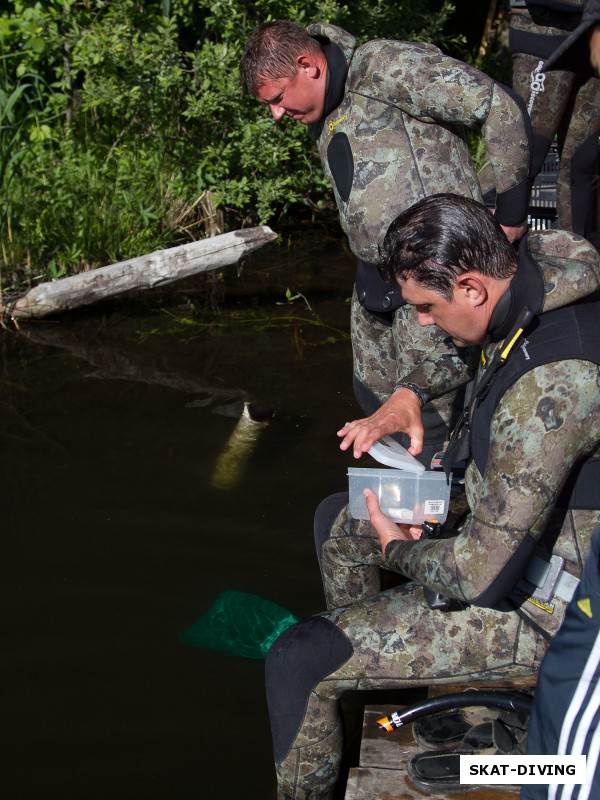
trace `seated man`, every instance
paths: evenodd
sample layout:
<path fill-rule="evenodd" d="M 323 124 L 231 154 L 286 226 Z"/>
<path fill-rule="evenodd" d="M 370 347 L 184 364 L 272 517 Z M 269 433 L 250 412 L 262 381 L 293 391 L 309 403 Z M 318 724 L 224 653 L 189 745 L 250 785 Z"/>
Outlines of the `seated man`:
<path fill-rule="evenodd" d="M 552 635 L 559 627 L 588 552 L 592 532 L 600 518 L 599 476 L 600 424 L 600 303 L 592 297 L 600 286 L 600 255 L 585 239 L 557 229 L 528 234 L 517 254 L 488 210 L 472 200 L 448 194 L 427 197 L 397 217 L 385 236 L 386 269 L 399 282 L 405 301 L 415 307 L 420 325 L 436 325 L 459 346 L 481 344 L 482 362 L 460 430 L 449 446 L 460 455 L 470 446 L 466 491 L 470 512 L 460 529 L 435 538 L 423 538 L 419 527 L 397 525 L 381 513 L 374 494 L 366 492 L 371 523 L 352 520 L 346 508 L 327 501 L 317 516 L 334 519 L 321 543 L 319 556 L 329 611 L 299 622 L 281 635 L 267 655 L 266 682 L 280 798 L 331 799 L 338 774 L 343 739 L 338 699 L 347 690 L 392 688 L 535 674 Z M 343 448 L 360 438 L 357 456 L 374 436 L 393 432 L 393 413 L 372 425 L 368 419 L 345 426 Z M 453 599 L 457 610 L 446 612 L 428 606 L 425 588 Z M 557 585 L 532 578 L 553 555 Z M 383 571 L 398 572 L 408 580 L 382 592 Z"/>

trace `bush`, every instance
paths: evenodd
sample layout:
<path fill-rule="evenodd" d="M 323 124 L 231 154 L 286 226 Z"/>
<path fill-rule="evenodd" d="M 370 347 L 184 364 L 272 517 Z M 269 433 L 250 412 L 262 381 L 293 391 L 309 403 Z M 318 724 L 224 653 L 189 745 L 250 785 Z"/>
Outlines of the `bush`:
<path fill-rule="evenodd" d="M 13 0 L 0 18 L 0 221 L 4 289 L 26 280 L 60 275 L 133 256 L 203 235 L 203 219 L 198 199 L 207 190 L 223 212 L 227 228 L 278 220 L 293 210 L 313 214 L 331 202 L 331 194 L 304 128 L 288 119 L 276 125 L 254 99 L 242 95 L 238 77 L 239 58 L 247 35 L 256 23 L 285 17 L 306 24 L 315 19 L 338 23 L 352 31 L 360 41 L 377 36 L 435 40 L 443 46 L 453 44 L 441 35 L 452 8 L 448 3 L 429 0 L 335 2 L 331 0 L 260 0 L 252 5 L 240 0 L 121 0 L 116 4 L 100 0 L 48 0 L 44 3 Z"/>

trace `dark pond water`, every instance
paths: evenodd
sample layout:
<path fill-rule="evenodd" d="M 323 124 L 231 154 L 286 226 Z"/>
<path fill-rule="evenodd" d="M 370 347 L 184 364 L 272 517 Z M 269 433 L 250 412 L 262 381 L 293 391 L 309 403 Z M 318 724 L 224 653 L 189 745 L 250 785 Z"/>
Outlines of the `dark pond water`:
<path fill-rule="evenodd" d="M 269 731 L 263 689 L 264 663 L 182 643 L 181 633 L 208 609 L 221 592 L 232 589 L 266 598 L 302 617 L 322 609 L 323 601 L 312 537 L 313 512 L 321 498 L 345 488 L 350 457 L 339 450 L 335 433 L 344 420 L 359 415 L 351 389 L 351 349 L 347 333 L 354 264 L 339 235 L 314 230 L 296 234 L 253 255 L 241 269 L 230 267 L 220 276 L 203 276 L 175 287 L 0 333 L 2 352 L 0 422 L 3 563 L 2 676 L 2 796 L 15 800 L 244 798 L 262 800 L 275 797 Z M 222 471 L 245 399 L 274 410 L 274 417 Z"/>

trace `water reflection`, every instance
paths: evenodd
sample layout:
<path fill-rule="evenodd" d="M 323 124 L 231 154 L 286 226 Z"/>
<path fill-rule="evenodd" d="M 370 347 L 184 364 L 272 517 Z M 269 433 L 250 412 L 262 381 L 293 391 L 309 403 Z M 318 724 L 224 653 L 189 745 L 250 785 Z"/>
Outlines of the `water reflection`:
<path fill-rule="evenodd" d="M 27 324 L 21 323 L 19 333 L 31 342 L 67 350 L 74 358 L 82 359 L 95 369 L 89 376 L 99 379 L 117 379 L 163 386 L 203 397 L 190 401 L 196 406 L 209 406 L 212 412 L 237 417 L 247 396 L 243 389 L 214 385 L 190 370 L 168 368 L 151 353 L 138 350 L 128 351 L 126 342 L 111 343 L 106 341 L 106 336 L 92 331 L 91 338 L 85 338 L 86 331 L 79 325 L 73 325 L 66 319 L 59 323 L 41 323 Z"/>
<path fill-rule="evenodd" d="M 324 239 L 322 234 L 258 253 L 240 269 L 230 268 L 221 279 L 195 280 L 166 293 L 134 299 L 2 333 L 0 428 L 3 499 L 2 523 L 6 589 L 3 660 L 4 792 L 14 800 L 51 797 L 119 800 L 239 796 L 238 778 L 248 800 L 268 800 L 275 791 L 263 686 L 263 662 L 191 647 L 180 640 L 182 633 L 227 589 L 261 596 L 300 617 L 322 609 L 323 600 L 312 540 L 312 513 L 324 495 L 345 489 L 349 457 L 338 450 L 335 433 L 342 421 L 357 414 L 350 383 L 350 343 L 338 331 L 347 331 L 353 266 L 338 237 Z M 235 482 L 215 485 L 215 466 L 230 446 L 248 402 L 274 411 L 239 461 Z M 311 304 L 287 301 L 286 289 L 303 293 Z"/>

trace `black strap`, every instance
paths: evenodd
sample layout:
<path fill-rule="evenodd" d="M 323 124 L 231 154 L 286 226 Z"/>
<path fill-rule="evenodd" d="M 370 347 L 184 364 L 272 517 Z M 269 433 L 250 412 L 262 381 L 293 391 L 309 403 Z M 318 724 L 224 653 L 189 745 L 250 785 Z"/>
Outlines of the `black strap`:
<path fill-rule="evenodd" d="M 498 372 L 505 364 L 509 355 L 534 317 L 533 313 L 529 307 L 524 307 L 518 319 L 506 337 L 503 343 L 496 351 L 480 380 L 475 385 L 471 393 L 468 405 L 451 435 L 448 446 L 441 460 L 441 464 L 448 477 L 451 472 L 453 465 L 470 457 L 470 423 L 477 406 L 485 397 L 489 391 Z"/>

